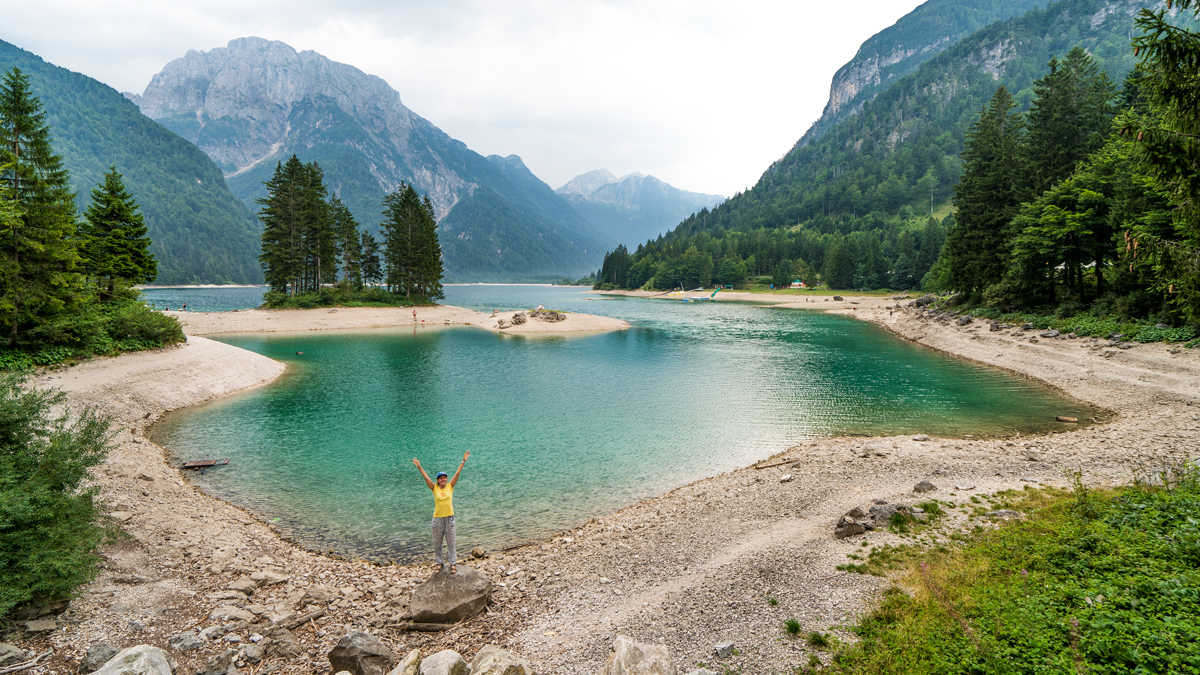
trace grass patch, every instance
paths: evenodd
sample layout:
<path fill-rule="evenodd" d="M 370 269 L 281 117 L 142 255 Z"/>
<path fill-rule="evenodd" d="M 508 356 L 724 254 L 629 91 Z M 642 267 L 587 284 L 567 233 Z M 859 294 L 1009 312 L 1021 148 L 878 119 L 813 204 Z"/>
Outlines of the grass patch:
<path fill-rule="evenodd" d="M 774 597 L 770 597 L 769 599 L 768 597 L 768 604 L 771 606 L 777 606 L 779 603 L 778 599 Z"/>
<path fill-rule="evenodd" d="M 828 649 L 831 645 L 830 637 L 818 631 L 811 631 L 806 638 L 807 644 L 814 649 Z"/>
<path fill-rule="evenodd" d="M 784 629 L 789 635 L 798 636 L 801 631 L 801 625 L 795 618 L 789 618 L 784 623 Z"/>
<path fill-rule="evenodd" d="M 920 550 L 908 545 L 893 546 L 888 544 L 880 547 L 872 547 L 868 553 L 865 562 L 857 564 L 851 563 L 837 566 L 838 570 L 877 576 L 886 576 L 887 572 L 904 568 L 915 557 L 923 554 Z M 862 560 L 858 555 L 850 555 L 851 559 Z"/>
<path fill-rule="evenodd" d="M 968 313 L 973 316 L 1019 326 L 1030 323 L 1038 330 L 1056 330 L 1065 335 L 1072 333 L 1085 337 L 1107 338 L 1111 335 L 1119 335 L 1119 340 L 1145 343 L 1156 342 L 1186 342 L 1189 346 L 1195 344 L 1200 336 L 1200 327 L 1188 325 L 1159 327 L 1156 322 L 1148 320 L 1132 321 L 1111 316 L 1080 315 L 1062 318 L 1051 315 L 1016 313 L 1003 314 L 994 308 L 975 308 Z"/>
<path fill-rule="evenodd" d="M 1162 486 L 1136 485 L 1114 490 L 1086 490 L 1077 479 L 1074 491 L 1048 490 L 1015 491 L 997 496 L 1028 516 L 995 529 L 978 528 L 959 549 L 907 554 L 910 572 L 905 581 L 914 593 L 897 588 L 885 592 L 881 605 L 854 628 L 861 641 L 837 651 L 833 673 L 1151 673 L 1200 672 L 1200 564 L 1200 471 L 1190 465 L 1162 477 Z"/>

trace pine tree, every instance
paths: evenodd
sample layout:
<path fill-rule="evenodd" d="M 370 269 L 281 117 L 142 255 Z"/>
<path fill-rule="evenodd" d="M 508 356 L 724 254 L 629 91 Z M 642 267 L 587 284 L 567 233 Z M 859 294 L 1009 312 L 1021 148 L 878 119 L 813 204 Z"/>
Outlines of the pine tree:
<path fill-rule="evenodd" d="M 335 230 L 322 169 L 315 161 L 304 165 L 302 197 L 305 215 L 303 230 L 304 268 L 302 285 L 304 290 L 317 292 L 326 282 L 331 283 L 336 280 L 336 270 L 337 254 Z"/>
<path fill-rule="evenodd" d="M 357 285 L 361 285 L 361 267 L 362 245 L 357 223 L 349 209 L 335 194 L 330 199 L 329 205 L 333 226 L 335 240 L 343 282 L 348 283 L 352 281 Z"/>
<path fill-rule="evenodd" d="M 427 195 L 423 199 L 421 205 L 421 241 L 419 267 L 420 273 L 421 295 L 425 300 L 430 301 L 444 298 L 441 281 L 443 274 L 443 265 L 440 244 L 437 234 L 437 226 L 434 209 L 431 201 Z"/>
<path fill-rule="evenodd" d="M 127 191 L 115 166 L 111 166 L 101 185 L 91 190 L 92 202 L 85 214 L 85 221 L 79 229 L 80 255 L 84 272 L 102 281 L 101 300 L 111 298 L 120 284 L 150 283 L 157 277 L 157 262 L 148 249 L 151 243 L 147 235 L 147 229 L 137 203 Z"/>
<path fill-rule="evenodd" d="M 1136 85 L 1151 111 L 1144 113 L 1132 112 L 1122 120 L 1122 134 L 1130 134 L 1136 143 L 1135 160 L 1161 191 L 1169 196 L 1173 212 L 1173 233 L 1157 233 L 1146 223 L 1137 223 L 1128 234 L 1125 251 L 1132 264 L 1143 265 L 1152 271 L 1155 288 L 1163 292 L 1193 320 L 1200 320 L 1200 33 L 1178 27 L 1178 20 L 1169 15 L 1172 3 L 1165 8 L 1140 10 L 1135 23 L 1142 33 L 1133 41 L 1135 54 L 1140 55 Z M 1200 0 L 1177 0 L 1172 5 L 1181 13 L 1190 10 L 1194 19 L 1200 16 Z"/>
<path fill-rule="evenodd" d="M 1064 60 L 1053 59 L 1048 63 L 1049 72 L 1034 84 L 1035 96 L 1029 112 L 1024 155 L 1027 193 L 1031 196 L 1040 195 L 1068 176 L 1088 155 L 1101 147 L 1109 134 L 1114 113 L 1112 102 L 1115 92 L 1114 84 L 1085 50 L 1077 46 L 1069 51 Z"/>
<path fill-rule="evenodd" d="M 49 128 L 39 99 L 32 94 L 28 77 L 15 67 L 3 76 L 0 92 L 0 185 L 13 202 L 17 217 L 9 219 L 0 237 L 0 326 L 6 334 L 9 346 L 15 346 L 20 331 L 39 325 L 48 317 L 68 307 L 76 297 L 79 276 L 71 271 L 78 258 L 73 238 L 76 229 L 74 201 L 69 189 L 69 177 L 60 157 L 53 152 Z"/>
<path fill-rule="evenodd" d="M 980 293 L 988 286 L 999 282 L 1007 266 L 1010 238 L 1009 224 L 1022 200 L 1022 177 L 1019 156 L 1023 136 L 1024 124 L 1019 114 L 1015 112 L 1016 102 L 1002 85 L 980 113 L 980 117 L 968 131 L 963 154 L 963 175 L 955 189 L 956 225 L 948 234 L 944 250 L 952 286 L 959 291 Z"/>
<path fill-rule="evenodd" d="M 363 231 L 361 235 L 361 274 L 363 283 L 367 285 L 379 283 L 383 278 L 383 272 L 381 262 L 379 241 L 369 232 Z"/>
<path fill-rule="evenodd" d="M 264 278 L 272 291 L 300 293 L 304 262 L 303 235 L 306 216 L 303 195 L 304 166 L 294 154 L 284 163 L 278 163 L 271 179 L 265 183 L 267 196 L 256 201 L 261 207 L 259 217 L 263 225 L 262 250 L 259 259 L 264 271 Z"/>

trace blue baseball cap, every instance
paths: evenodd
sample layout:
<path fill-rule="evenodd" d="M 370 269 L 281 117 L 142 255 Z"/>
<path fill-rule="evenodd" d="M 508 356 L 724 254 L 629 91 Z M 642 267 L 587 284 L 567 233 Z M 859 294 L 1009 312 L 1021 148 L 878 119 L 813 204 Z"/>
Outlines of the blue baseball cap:
<path fill-rule="evenodd" d="M 441 472 L 437 473 L 436 478 L 447 477 L 448 477 L 448 474 L 444 472 Z"/>

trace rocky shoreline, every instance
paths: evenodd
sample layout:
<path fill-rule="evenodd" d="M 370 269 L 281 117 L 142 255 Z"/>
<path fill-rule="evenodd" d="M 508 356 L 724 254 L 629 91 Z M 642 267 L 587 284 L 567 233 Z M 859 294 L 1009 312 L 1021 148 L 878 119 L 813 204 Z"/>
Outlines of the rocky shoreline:
<path fill-rule="evenodd" d="M 497 645 L 530 660 L 540 673 L 595 673 L 604 663 L 618 634 L 665 646 L 682 673 L 702 663 L 760 673 L 789 672 L 823 653 L 784 633 L 781 622 L 793 617 L 806 633 L 815 630 L 849 638 L 842 628 L 870 607 L 888 579 L 837 570 L 864 545 L 912 543 L 907 536 L 878 529 L 838 540 L 833 529 L 846 512 L 880 501 L 912 505 L 932 497 L 952 501 L 1029 485 L 1065 483 L 1064 472 L 1079 470 L 1090 483 L 1126 482 L 1136 471 L 1194 458 L 1200 434 L 1200 357 L 1160 344 L 1121 349 L 1084 339 L 1044 338 L 1018 328 L 994 331 L 978 322 L 965 325 L 881 298 L 854 298 L 816 304 L 761 298 L 784 307 L 841 312 L 878 323 L 906 340 L 1043 381 L 1069 395 L 1112 411 L 1112 422 L 1047 436 L 983 440 L 851 437 L 816 440 L 781 452 L 777 467 L 750 467 L 686 485 L 548 539 L 470 562 L 497 585 L 487 612 L 438 634 L 400 630 L 412 588 L 428 578 L 431 569 L 332 559 L 285 542 L 265 522 L 196 490 L 166 463 L 164 450 L 144 439 L 144 430 L 164 412 L 270 381 L 283 367 L 266 358 L 196 337 L 187 346 L 45 373 L 37 384 L 62 387 L 73 405 L 93 405 L 118 417 L 117 449 L 98 473 L 97 482 L 131 538 L 108 546 L 103 571 L 63 613 L 20 637 L 18 646 L 35 653 L 54 652 L 29 672 L 74 672 L 89 648 L 102 641 L 119 648 L 146 643 L 166 650 L 188 674 L 233 649 L 232 667 L 258 673 L 333 673 L 327 655 L 347 632 L 368 631 L 397 654 L 454 649 L 469 661 L 486 645 Z M 965 513 L 955 512 L 929 540 L 974 524 Z M 270 639 L 267 626 L 285 626 L 306 617 L 288 631 L 296 641 Z M 718 658 L 715 645 L 731 642 L 737 654 Z M 936 486 L 929 494 L 911 492 L 923 480 Z M 186 645 L 177 638 L 190 631 L 198 638 Z"/>

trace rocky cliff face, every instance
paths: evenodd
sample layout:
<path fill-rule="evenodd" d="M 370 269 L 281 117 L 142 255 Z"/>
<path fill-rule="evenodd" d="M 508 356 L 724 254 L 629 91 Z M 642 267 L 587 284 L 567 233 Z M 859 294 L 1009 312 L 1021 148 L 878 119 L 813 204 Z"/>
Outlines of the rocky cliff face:
<path fill-rule="evenodd" d="M 380 199 L 406 181 L 431 198 L 438 219 L 459 234 L 471 231 L 476 220 L 503 210 L 506 226 L 484 223 L 496 247 L 468 251 L 469 246 L 443 247 L 447 272 L 456 280 L 474 280 L 474 271 L 488 269 L 488 280 L 504 280 L 495 275 L 512 273 L 513 278 L 578 276 L 596 267 L 609 241 L 524 166 L 519 157 L 484 158 L 404 106 L 398 93 L 383 80 L 310 51 L 300 52 L 281 42 L 252 37 L 231 40 L 226 47 L 203 52 L 192 51 L 168 64 L 153 78 L 142 95 L 126 95 L 146 114 L 197 145 L 221 166 L 231 190 L 254 210 L 277 163 L 295 153 L 303 162 L 318 161 L 332 190 L 346 203 L 362 225 L 369 228 L 379 221 Z M 526 260 L 527 270 L 490 266 L 486 259 L 548 228 L 561 236 Z M 455 207 L 479 196 L 481 201 L 456 218 L 448 218 Z"/>
<path fill-rule="evenodd" d="M 1036 0 L 929 0 L 895 23 L 866 41 L 853 59 L 837 72 L 832 81 L 829 99 L 820 119 L 812 125 L 795 147 L 803 147 L 818 138 L 839 122 L 859 112 L 864 104 L 886 89 L 890 83 L 914 71 L 921 65 L 969 34 L 993 22 L 1020 15 L 1044 2 Z"/>
<path fill-rule="evenodd" d="M 634 173 L 618 178 L 605 169 L 599 169 L 576 177 L 556 190 L 586 218 L 619 242 L 631 247 L 664 233 L 692 214 L 706 208 L 711 208 L 724 201 L 724 196 L 689 192 L 670 185 L 653 176 Z"/>
<path fill-rule="evenodd" d="M 429 152 L 432 146 L 454 144 L 454 140 L 404 106 L 398 93 L 383 80 L 310 51 L 299 52 L 282 42 L 253 37 L 231 40 L 226 47 L 203 52 L 192 51 L 170 63 L 152 79 L 137 103 L 145 115 L 160 121 L 199 146 L 222 167 L 229 179 L 245 173 L 260 163 L 303 151 L 328 141 L 331 134 L 311 133 L 336 129 L 343 114 L 352 118 L 359 133 L 344 143 L 369 157 L 369 170 L 385 193 L 395 189 L 401 181 L 410 181 L 431 198 L 440 217 L 461 197 L 479 186 L 451 169 L 442 154 Z"/>

